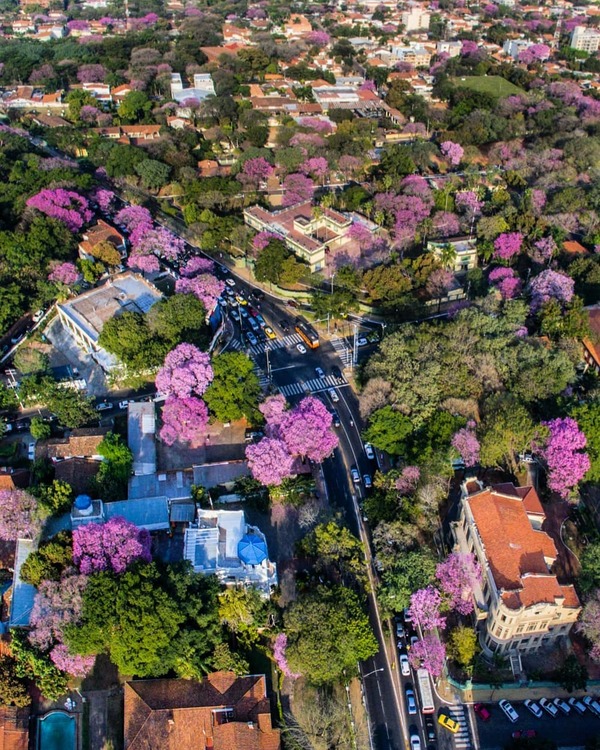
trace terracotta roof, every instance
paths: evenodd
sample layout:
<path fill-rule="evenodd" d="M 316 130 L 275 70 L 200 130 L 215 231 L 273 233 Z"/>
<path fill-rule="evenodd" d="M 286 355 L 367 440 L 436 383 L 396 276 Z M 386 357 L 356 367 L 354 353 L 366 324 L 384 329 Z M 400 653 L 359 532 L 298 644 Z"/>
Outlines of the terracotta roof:
<path fill-rule="evenodd" d="M 280 731 L 272 728 L 269 699 L 266 694 L 266 681 L 263 675 L 236 677 L 234 673 L 216 672 L 201 681 L 174 679 L 142 680 L 125 683 L 124 746 L 126 750 L 203 750 L 210 748 L 217 750 L 280 750 Z"/>
<path fill-rule="evenodd" d="M 588 320 L 592 336 L 591 338 L 586 338 L 582 341 L 585 347 L 593 358 L 597 366 L 600 367 L 600 306 L 587 308 Z"/>
<path fill-rule="evenodd" d="M 496 584 L 506 605 L 514 609 L 531 606 L 539 602 L 553 602 L 565 596 L 564 606 L 579 606 L 579 601 L 572 587 L 560 585 L 555 575 L 551 573 L 549 567 L 557 558 L 556 546 L 550 536 L 544 531 L 534 529 L 528 517 L 528 513 L 546 517 L 534 487 L 517 487 L 507 482 L 478 492 L 466 498 L 485 549 L 489 565 Z"/>
<path fill-rule="evenodd" d="M 570 254 L 587 254 L 588 251 L 579 242 L 575 241 L 566 241 L 562 243 L 562 247 L 564 251 Z"/>
<path fill-rule="evenodd" d="M 18 488 L 24 488 L 29 486 L 29 472 L 24 469 L 17 469 L 19 470 L 0 471 L 0 490 L 12 490 Z"/>
<path fill-rule="evenodd" d="M 0 707 L 0 750 L 27 750 L 29 742 L 29 708 Z"/>
<path fill-rule="evenodd" d="M 89 492 L 91 479 L 96 476 L 100 468 L 100 461 L 85 458 L 73 457 L 57 462 L 54 467 L 55 471 L 55 479 L 68 483 L 72 488 L 75 495 Z"/>
<path fill-rule="evenodd" d="M 59 438 L 52 438 L 47 440 L 39 441 L 36 446 L 36 457 L 41 458 L 46 457 L 50 459 L 64 459 L 74 457 L 90 457 L 96 455 L 98 447 L 109 430 L 106 428 L 81 428 L 72 430 L 69 437 Z"/>

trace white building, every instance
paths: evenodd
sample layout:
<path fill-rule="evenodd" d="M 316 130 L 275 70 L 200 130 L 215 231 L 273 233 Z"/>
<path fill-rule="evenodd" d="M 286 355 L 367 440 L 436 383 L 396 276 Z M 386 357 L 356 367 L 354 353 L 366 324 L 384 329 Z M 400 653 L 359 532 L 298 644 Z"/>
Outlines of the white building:
<path fill-rule="evenodd" d="M 184 88 L 182 79 L 180 73 L 173 73 L 171 76 L 171 97 L 178 103 L 188 99 L 195 99 L 201 102 L 209 96 L 214 96 L 215 92 L 214 85 L 210 74 L 194 74 L 193 79 L 193 87 L 189 88 Z"/>
<path fill-rule="evenodd" d="M 277 582 L 276 565 L 268 559 L 267 543 L 264 534 L 256 527 L 247 525 L 243 511 L 213 510 L 198 509 L 197 514 L 197 522 L 186 529 L 184 540 L 184 558 L 191 561 L 195 572 L 216 575 L 225 585 L 236 585 L 253 586 L 267 597 Z"/>
<path fill-rule="evenodd" d="M 517 60 L 521 52 L 528 48 L 531 44 L 531 40 L 521 39 L 509 39 L 504 42 L 503 51 L 508 55 L 515 60 Z"/>
<path fill-rule="evenodd" d="M 444 53 L 448 54 L 452 58 L 460 55 L 462 49 L 462 45 L 461 41 L 448 41 L 442 40 L 437 42 L 436 47 L 436 52 L 438 55 Z"/>
<path fill-rule="evenodd" d="M 598 51 L 600 47 L 600 30 L 589 28 L 582 26 L 576 26 L 573 30 L 571 37 L 570 46 L 575 49 L 589 53 L 594 53 Z"/>
<path fill-rule="evenodd" d="M 420 7 L 413 7 L 403 12 L 401 17 L 402 23 L 405 27 L 406 32 L 429 29 L 430 21 L 430 13 Z"/>

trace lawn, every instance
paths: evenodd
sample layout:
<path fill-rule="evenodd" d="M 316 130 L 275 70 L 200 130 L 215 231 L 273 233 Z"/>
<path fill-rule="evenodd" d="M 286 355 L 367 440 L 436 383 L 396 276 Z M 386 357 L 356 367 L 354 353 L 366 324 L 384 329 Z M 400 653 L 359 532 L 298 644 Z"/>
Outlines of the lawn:
<path fill-rule="evenodd" d="M 523 93 L 523 90 L 514 84 L 499 76 L 469 76 L 452 79 L 456 86 L 465 88 L 469 88 L 476 92 L 486 93 L 498 98 L 503 98 L 511 95 Z"/>

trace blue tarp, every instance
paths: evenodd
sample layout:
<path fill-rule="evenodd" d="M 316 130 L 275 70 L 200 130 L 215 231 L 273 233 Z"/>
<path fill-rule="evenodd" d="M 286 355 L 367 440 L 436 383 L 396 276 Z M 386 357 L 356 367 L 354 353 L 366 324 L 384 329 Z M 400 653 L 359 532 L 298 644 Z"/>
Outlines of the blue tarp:
<path fill-rule="evenodd" d="M 247 534 L 242 538 L 238 544 L 238 556 L 242 562 L 248 565 L 257 565 L 264 561 L 267 557 L 267 549 L 265 541 L 256 534 Z"/>

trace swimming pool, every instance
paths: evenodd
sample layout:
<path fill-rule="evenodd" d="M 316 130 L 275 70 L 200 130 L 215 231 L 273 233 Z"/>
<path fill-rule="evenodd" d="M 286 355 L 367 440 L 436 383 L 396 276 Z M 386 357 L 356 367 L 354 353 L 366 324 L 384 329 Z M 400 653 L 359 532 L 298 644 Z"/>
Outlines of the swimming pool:
<path fill-rule="evenodd" d="M 38 719 L 38 731 L 37 750 L 75 750 L 76 744 L 76 721 L 75 717 L 61 711 L 53 711 Z"/>

